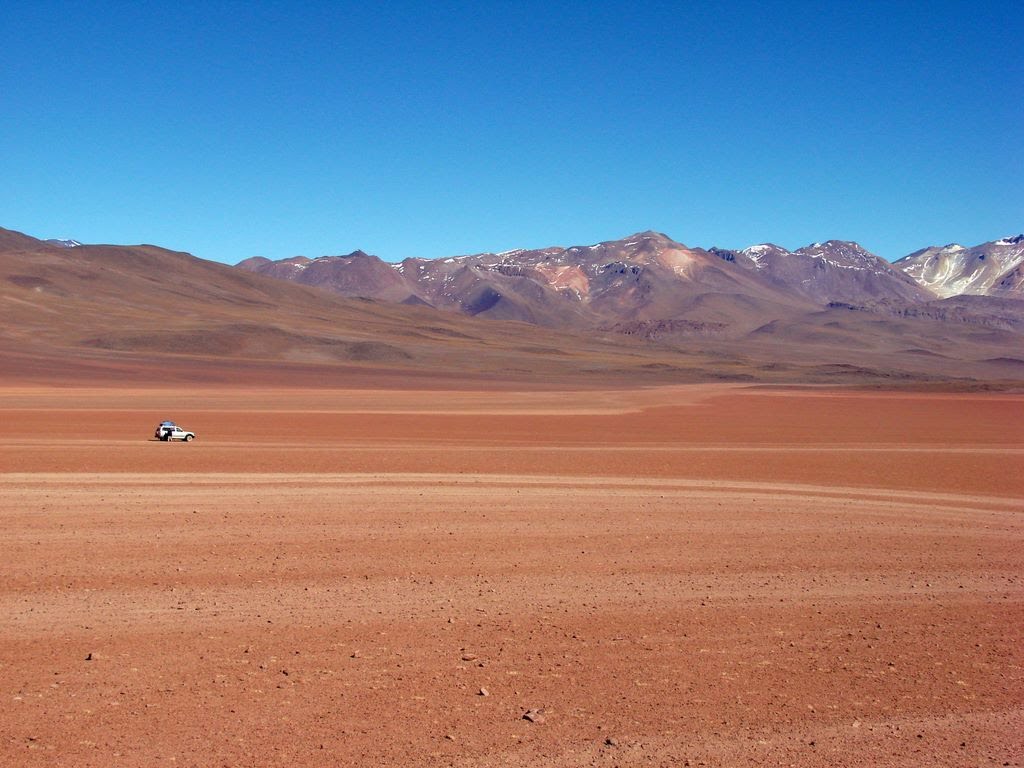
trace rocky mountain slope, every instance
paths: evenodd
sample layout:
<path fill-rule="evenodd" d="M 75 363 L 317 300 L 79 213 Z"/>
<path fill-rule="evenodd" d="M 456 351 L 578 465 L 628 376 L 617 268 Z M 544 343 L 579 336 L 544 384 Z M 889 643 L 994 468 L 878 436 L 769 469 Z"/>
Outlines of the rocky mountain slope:
<path fill-rule="evenodd" d="M 1013 298 L 1024 298 L 1024 233 L 968 248 L 957 244 L 927 247 L 899 260 L 893 264 L 935 295 L 943 298 L 961 295 L 983 295 Z"/>
<path fill-rule="evenodd" d="M 758 273 L 785 290 L 804 296 L 815 303 L 823 305 L 836 302 L 864 303 L 882 301 L 924 301 L 932 296 L 912 279 L 881 258 L 867 251 L 856 243 L 831 240 L 824 243 L 815 243 L 792 252 L 771 244 L 756 245 L 743 249 L 740 253 L 750 259 Z"/>
<path fill-rule="evenodd" d="M 516 319 L 548 326 L 586 327 L 640 334 L 670 325 L 697 336 L 736 336 L 757 326 L 765 314 L 784 314 L 805 309 L 810 305 L 738 266 L 733 257 L 680 244 L 659 233 L 643 232 L 624 239 L 587 246 L 516 251 L 436 260 L 407 259 L 396 268 L 409 281 L 412 292 L 430 305 L 477 316 Z"/>

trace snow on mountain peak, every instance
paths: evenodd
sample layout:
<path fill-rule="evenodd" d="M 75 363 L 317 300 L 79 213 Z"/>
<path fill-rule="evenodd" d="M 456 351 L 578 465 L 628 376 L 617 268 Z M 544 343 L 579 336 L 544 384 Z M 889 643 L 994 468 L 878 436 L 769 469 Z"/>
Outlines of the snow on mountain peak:
<path fill-rule="evenodd" d="M 947 297 L 962 295 L 997 295 L 1014 296 L 1020 294 L 1020 284 L 1014 282 L 1013 273 L 1024 265 L 1024 235 L 1018 235 L 968 248 L 953 244 L 942 247 L 935 246 L 921 250 L 898 261 L 895 265 L 936 296 Z"/>
<path fill-rule="evenodd" d="M 765 266 L 764 258 L 773 252 L 784 253 L 789 253 L 770 243 L 763 243 L 761 244 L 753 245 L 743 249 L 740 252 L 751 260 L 759 270 Z"/>

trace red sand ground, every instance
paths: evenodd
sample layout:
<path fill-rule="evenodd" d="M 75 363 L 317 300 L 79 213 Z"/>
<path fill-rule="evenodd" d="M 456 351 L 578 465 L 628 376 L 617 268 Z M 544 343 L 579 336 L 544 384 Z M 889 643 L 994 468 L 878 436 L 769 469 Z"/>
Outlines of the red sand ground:
<path fill-rule="evenodd" d="M 1024 757 L 1024 396 L 799 392 L 700 386 L 630 392 L 335 392 L 277 389 L 204 391 L 0 389 L 0 714 L 0 765 L 275 765 L 1021 765 Z M 191 445 L 149 439 L 162 418 L 174 418 L 200 435 Z"/>

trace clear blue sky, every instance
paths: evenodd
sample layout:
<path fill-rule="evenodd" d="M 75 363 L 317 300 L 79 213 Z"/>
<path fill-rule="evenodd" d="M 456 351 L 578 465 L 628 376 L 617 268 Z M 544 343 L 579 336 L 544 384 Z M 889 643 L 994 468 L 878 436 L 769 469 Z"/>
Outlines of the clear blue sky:
<path fill-rule="evenodd" d="M 390 260 L 551 245 L 585 244 L 654 228 L 690 245 L 737 247 L 770 240 L 791 248 L 828 238 L 853 239 L 890 260 L 929 244 L 981 242 L 1024 230 L 1024 12 L 1019 2 L 660 3 L 448 2 L 401 3 L 295 2 L 57 2 L 6 0 L 0 13 L 0 225 L 40 237 L 70 236 L 86 242 L 154 243 L 229 263 L 251 256 L 336 255 L 360 248 Z"/>

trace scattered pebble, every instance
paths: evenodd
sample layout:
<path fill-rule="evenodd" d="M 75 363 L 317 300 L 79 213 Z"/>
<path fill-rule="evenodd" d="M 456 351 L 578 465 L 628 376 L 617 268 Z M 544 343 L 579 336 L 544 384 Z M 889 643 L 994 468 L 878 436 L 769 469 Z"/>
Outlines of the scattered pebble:
<path fill-rule="evenodd" d="M 537 709 L 528 709 L 521 718 L 533 723 L 539 724 L 545 721 L 543 710 Z"/>

